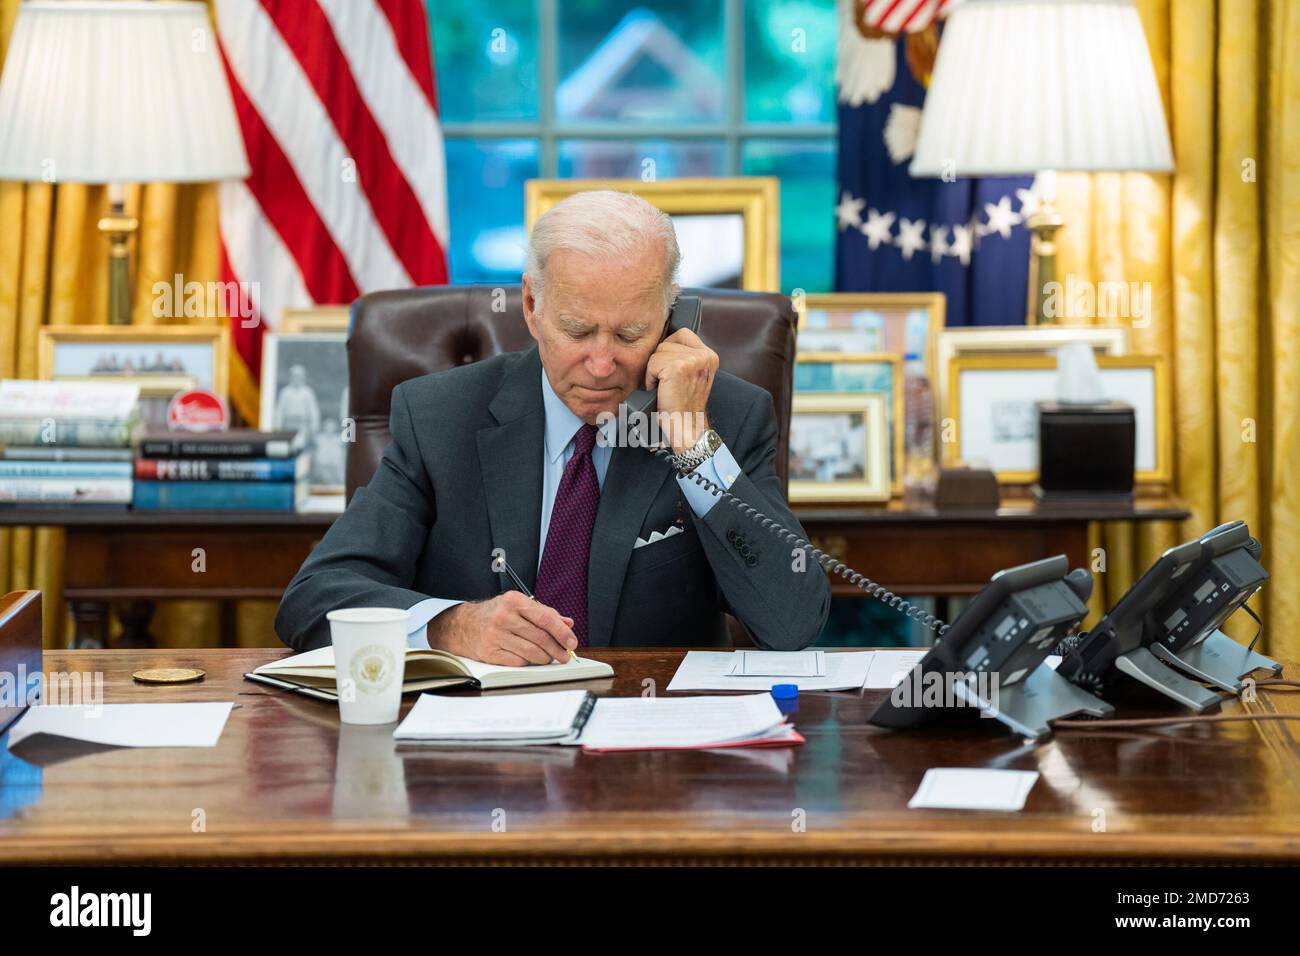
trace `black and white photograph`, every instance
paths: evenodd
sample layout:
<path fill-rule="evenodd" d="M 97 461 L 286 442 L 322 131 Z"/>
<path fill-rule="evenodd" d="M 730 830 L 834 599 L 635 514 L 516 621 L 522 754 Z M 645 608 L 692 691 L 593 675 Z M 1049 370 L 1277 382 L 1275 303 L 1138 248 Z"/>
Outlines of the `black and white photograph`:
<path fill-rule="evenodd" d="M 313 494 L 337 494 L 343 490 L 346 453 L 343 428 L 347 413 L 348 372 L 345 333 L 273 333 L 266 336 L 263 353 L 260 426 L 265 431 L 291 431 L 306 435 L 306 448 L 311 457 L 308 483 Z"/>

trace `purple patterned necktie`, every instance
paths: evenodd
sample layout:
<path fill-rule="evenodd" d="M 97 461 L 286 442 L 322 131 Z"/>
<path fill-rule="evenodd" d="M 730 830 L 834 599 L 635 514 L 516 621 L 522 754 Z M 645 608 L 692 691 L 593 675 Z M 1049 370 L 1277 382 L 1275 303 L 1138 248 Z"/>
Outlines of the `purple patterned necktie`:
<path fill-rule="evenodd" d="M 591 453 L 596 439 L 596 426 L 585 423 L 574 436 L 574 454 L 565 466 L 554 502 L 542 559 L 538 572 L 535 593 L 537 600 L 574 620 L 573 631 L 581 646 L 587 646 L 587 580 L 589 549 L 600 496 L 600 490 Z"/>

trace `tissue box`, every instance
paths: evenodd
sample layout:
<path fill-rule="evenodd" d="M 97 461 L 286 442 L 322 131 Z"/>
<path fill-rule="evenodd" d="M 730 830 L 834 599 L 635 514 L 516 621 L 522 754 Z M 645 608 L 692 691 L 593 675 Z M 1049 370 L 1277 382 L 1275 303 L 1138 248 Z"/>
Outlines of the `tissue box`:
<path fill-rule="evenodd" d="M 1136 433 L 1134 409 L 1127 403 L 1113 401 L 1092 405 L 1073 405 L 1054 402 L 1039 402 L 1039 478 L 1033 492 L 1043 500 L 1080 499 L 1132 500 L 1134 486 Z"/>

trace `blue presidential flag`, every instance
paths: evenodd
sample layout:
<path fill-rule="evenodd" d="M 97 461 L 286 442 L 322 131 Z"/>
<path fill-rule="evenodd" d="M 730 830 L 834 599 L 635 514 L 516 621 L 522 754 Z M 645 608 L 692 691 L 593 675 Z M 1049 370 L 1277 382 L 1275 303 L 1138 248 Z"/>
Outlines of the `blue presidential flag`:
<path fill-rule="evenodd" d="M 938 41 L 937 21 L 913 32 L 887 33 L 864 24 L 861 0 L 840 0 L 842 12 L 837 69 L 839 135 L 836 264 L 835 289 L 848 292 L 902 292 L 941 291 L 947 296 L 946 325 L 1003 325 L 1023 323 L 1026 309 L 1030 236 L 1024 224 L 1038 204 L 1031 178 L 915 179 L 908 172 L 918 132 L 921 111 Z"/>

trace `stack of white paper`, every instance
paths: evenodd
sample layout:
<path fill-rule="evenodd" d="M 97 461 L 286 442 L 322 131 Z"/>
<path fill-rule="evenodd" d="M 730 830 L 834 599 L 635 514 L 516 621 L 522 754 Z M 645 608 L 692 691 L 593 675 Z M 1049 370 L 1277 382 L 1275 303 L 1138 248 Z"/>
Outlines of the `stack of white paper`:
<path fill-rule="evenodd" d="M 749 691 L 768 690 L 776 683 L 795 683 L 801 691 L 825 691 L 893 688 L 924 656 L 928 649 L 884 649 L 880 650 L 835 652 L 813 651 L 792 652 L 740 651 L 730 652 L 688 651 L 668 687 L 667 691 L 699 691 L 712 690 Z"/>
<path fill-rule="evenodd" d="M 645 749 L 701 749 L 720 746 L 735 746 L 754 741 L 794 739 L 794 734 L 769 693 L 733 697 L 643 698 L 601 698 L 578 741 L 584 748 L 594 750 Z"/>
<path fill-rule="evenodd" d="M 520 746 L 532 744 L 573 743 L 586 717 L 584 708 L 590 696 L 587 691 L 577 690 L 470 698 L 421 695 L 412 709 L 392 734 L 396 739 L 455 745 L 497 745 Z"/>
<path fill-rule="evenodd" d="M 930 768 L 926 773 L 917 791 L 908 804 L 909 808 L 927 808 L 1018 811 L 1022 809 L 1028 794 L 1039 778 L 1039 772 L 992 769 Z"/>
<path fill-rule="evenodd" d="M 863 686 L 867 689 L 890 689 L 898 685 L 924 657 L 928 649 L 877 650 L 869 669 Z"/>
<path fill-rule="evenodd" d="M 826 677 L 825 653 L 821 651 L 780 652 L 748 650 L 738 650 L 733 653 L 731 664 L 727 672 L 729 676 Z"/>
<path fill-rule="evenodd" d="M 814 653 L 819 656 L 821 673 L 808 676 L 795 676 L 796 666 L 764 665 L 762 657 L 756 663 L 762 675 L 750 676 L 732 671 L 740 665 L 738 654 L 750 655 L 757 652 L 728 652 L 688 651 L 668 687 L 667 691 L 769 691 L 774 683 L 794 683 L 802 690 L 818 690 L 822 691 L 858 689 L 862 687 L 874 652 Z M 773 657 L 785 656 L 780 652 L 764 652 Z"/>
<path fill-rule="evenodd" d="M 9 732 L 9 748 L 38 733 L 104 745 L 128 747 L 211 747 L 216 745 L 233 706 L 232 702 L 206 703 L 144 703 L 73 706 L 69 705 L 44 705 L 32 707 Z"/>

